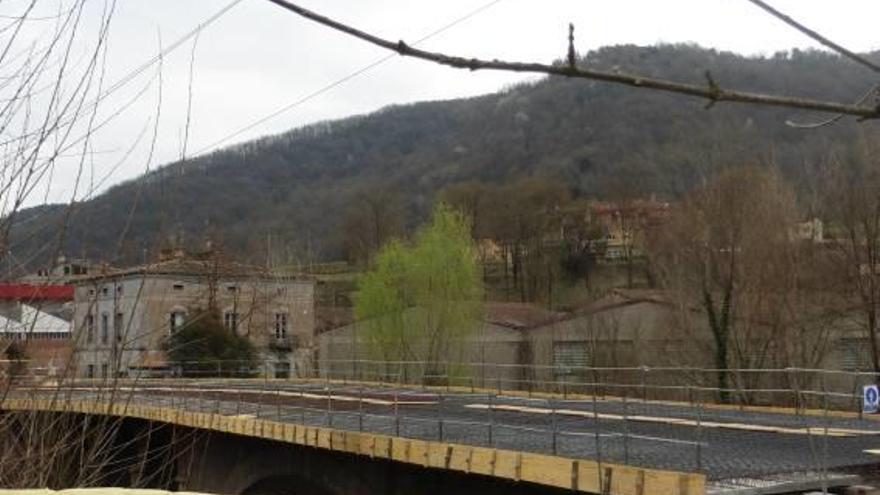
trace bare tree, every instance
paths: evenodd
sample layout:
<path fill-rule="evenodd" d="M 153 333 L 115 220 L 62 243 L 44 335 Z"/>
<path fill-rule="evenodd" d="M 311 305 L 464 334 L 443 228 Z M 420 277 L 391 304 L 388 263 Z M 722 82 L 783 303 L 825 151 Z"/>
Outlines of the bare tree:
<path fill-rule="evenodd" d="M 669 222 L 654 241 L 653 261 L 663 284 L 677 300 L 682 327 L 689 328 L 694 339 L 708 342 L 712 354 L 711 361 L 717 370 L 717 384 L 725 400 L 731 383 L 729 369 L 739 365 L 758 364 L 768 357 L 772 349 L 773 329 L 761 321 L 766 317 L 781 318 L 772 312 L 777 302 L 788 294 L 796 280 L 796 255 L 791 233 L 796 221 L 793 193 L 783 185 L 776 174 L 751 167 L 728 170 L 684 199 L 674 210 Z"/>
<path fill-rule="evenodd" d="M 404 224 L 402 200 L 400 196 L 390 189 L 377 187 L 369 187 L 357 192 L 353 199 L 345 222 L 346 244 L 349 258 L 351 262 L 363 265 L 370 263 L 372 259 L 388 241 L 402 236 L 404 232 Z"/>
<path fill-rule="evenodd" d="M 858 149 L 846 156 L 835 155 L 831 159 L 831 165 L 826 182 L 828 186 L 826 204 L 829 208 L 829 215 L 833 229 L 832 252 L 840 275 L 845 279 L 842 289 L 845 304 L 850 304 L 857 309 L 859 323 L 869 344 L 871 365 L 875 371 L 880 371 L 880 287 L 880 160 L 876 140 L 867 135 L 862 135 Z"/>

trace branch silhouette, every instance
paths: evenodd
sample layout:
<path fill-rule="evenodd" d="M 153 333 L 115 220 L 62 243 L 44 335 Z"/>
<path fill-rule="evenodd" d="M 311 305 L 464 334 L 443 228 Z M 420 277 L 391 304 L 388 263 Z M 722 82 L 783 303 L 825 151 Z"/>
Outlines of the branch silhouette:
<path fill-rule="evenodd" d="M 862 105 L 787 96 L 724 89 L 714 81 L 704 86 L 639 75 L 590 69 L 569 65 L 553 65 L 538 63 L 480 59 L 457 56 L 415 48 L 402 41 L 390 41 L 314 12 L 286 0 L 267 0 L 272 3 L 309 20 L 399 54 L 455 68 L 473 70 L 489 70 L 543 74 L 613 83 L 639 88 L 681 94 L 704 99 L 710 103 L 725 102 L 753 104 L 850 115 L 866 119 L 880 118 L 880 107 L 871 107 Z"/>

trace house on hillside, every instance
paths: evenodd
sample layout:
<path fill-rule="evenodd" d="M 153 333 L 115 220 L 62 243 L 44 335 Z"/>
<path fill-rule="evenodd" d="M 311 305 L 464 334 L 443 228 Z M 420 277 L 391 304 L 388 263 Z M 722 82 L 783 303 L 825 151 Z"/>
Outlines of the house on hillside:
<path fill-rule="evenodd" d="M 647 236 L 650 231 L 659 227 L 669 215 L 670 203 L 652 200 L 637 200 L 618 203 L 598 203 L 591 210 L 591 222 L 601 226 L 605 233 L 605 237 L 598 242 L 596 248 L 601 249 L 602 259 L 609 262 L 622 261 L 629 261 L 642 257 L 647 247 Z"/>
<path fill-rule="evenodd" d="M 132 376 L 140 374 L 166 373 L 171 371 L 163 349 L 166 339 L 189 319 L 213 306 L 218 310 L 228 330 L 247 337 L 255 344 L 268 371 L 281 378 L 310 368 L 315 324 L 314 313 L 314 281 L 300 277 L 282 276 L 252 267 L 224 261 L 215 253 L 192 255 L 177 252 L 168 254 L 158 262 L 128 269 L 90 275 L 75 281 L 74 318 L 79 376 L 87 377 Z"/>

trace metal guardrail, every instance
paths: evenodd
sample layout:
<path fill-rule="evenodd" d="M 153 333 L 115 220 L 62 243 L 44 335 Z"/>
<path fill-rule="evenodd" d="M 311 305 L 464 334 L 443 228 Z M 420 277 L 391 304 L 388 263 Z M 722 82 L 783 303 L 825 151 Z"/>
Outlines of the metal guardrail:
<path fill-rule="evenodd" d="M 322 360 L 318 366 L 278 370 L 274 362 L 206 361 L 178 363 L 161 372 L 134 375 L 170 378 L 206 378 L 211 377 L 269 379 L 295 378 L 377 383 L 426 387 L 444 387 L 448 389 L 493 390 L 498 394 L 512 393 L 534 395 L 553 393 L 563 397 L 583 395 L 615 396 L 646 400 L 664 400 L 745 406 L 789 407 L 798 411 L 810 408 L 860 412 L 862 387 L 880 381 L 880 373 L 802 368 L 726 369 L 682 367 L 592 367 L 451 362 L 379 361 L 369 360 Z"/>

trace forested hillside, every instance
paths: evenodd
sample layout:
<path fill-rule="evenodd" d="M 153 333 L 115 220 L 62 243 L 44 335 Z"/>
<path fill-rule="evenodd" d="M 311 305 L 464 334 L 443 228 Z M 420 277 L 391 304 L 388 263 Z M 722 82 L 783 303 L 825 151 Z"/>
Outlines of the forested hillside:
<path fill-rule="evenodd" d="M 438 190 L 463 181 L 501 183 L 515 177 L 537 175 L 559 179 L 570 186 L 572 194 L 598 198 L 625 187 L 629 194 L 673 199 L 702 178 L 709 168 L 735 162 L 774 163 L 803 191 L 810 191 L 814 168 L 834 147 L 846 148 L 866 125 L 848 120 L 816 130 L 799 130 L 784 125 L 787 118 L 810 120 L 818 117 L 786 110 L 719 104 L 707 110 L 704 102 L 685 97 L 585 81 L 553 78 L 474 98 L 389 107 L 373 114 L 313 125 L 236 146 L 159 169 L 142 178 L 118 185 L 92 200 L 76 205 L 69 218 L 64 207 L 43 207 L 22 213 L 22 220 L 11 236 L 18 252 L 52 254 L 50 244 L 66 221 L 62 252 L 120 263 L 137 261 L 166 244 L 197 245 L 209 237 L 237 256 L 263 261 L 269 248 L 278 262 L 292 262 L 303 258 L 338 259 L 346 256 L 346 227 L 358 222 L 356 214 L 364 200 L 382 198 L 404 211 L 403 230 L 422 222 Z M 857 99 L 873 82 L 868 71 L 824 52 L 795 52 L 764 58 L 748 58 L 692 46 L 666 45 L 653 47 L 617 46 L 588 53 L 582 61 L 585 65 L 704 83 L 707 69 L 722 87 L 849 101 Z"/>

